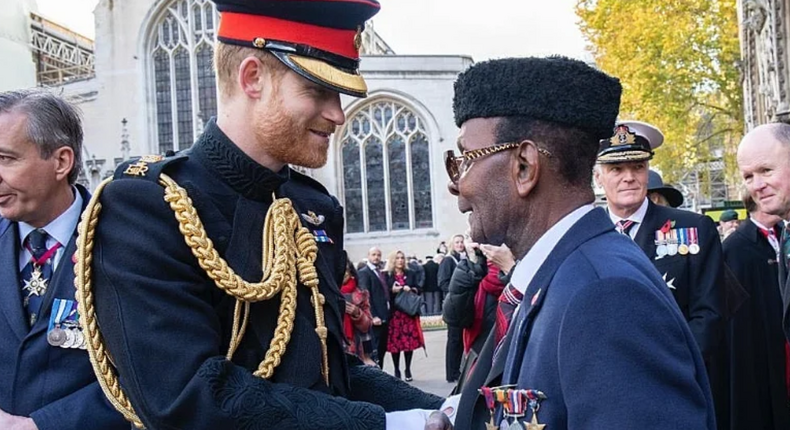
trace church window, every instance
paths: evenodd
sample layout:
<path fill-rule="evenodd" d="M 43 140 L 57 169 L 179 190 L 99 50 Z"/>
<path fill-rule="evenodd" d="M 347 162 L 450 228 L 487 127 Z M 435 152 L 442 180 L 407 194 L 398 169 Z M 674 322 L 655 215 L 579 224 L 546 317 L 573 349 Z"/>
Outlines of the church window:
<path fill-rule="evenodd" d="M 349 118 L 341 135 L 341 164 L 344 204 L 346 212 L 346 229 L 348 233 L 382 232 L 433 228 L 429 141 L 423 120 L 407 106 L 396 101 L 380 100 L 366 105 Z"/>
<path fill-rule="evenodd" d="M 189 147 L 208 119 L 216 115 L 217 94 L 215 74 L 212 65 L 215 42 L 215 25 L 218 15 L 211 0 L 176 0 L 169 3 L 152 23 L 148 50 L 150 70 L 149 84 L 154 101 L 155 135 L 158 141 L 157 147 L 160 153 L 170 150 L 181 150 Z"/>

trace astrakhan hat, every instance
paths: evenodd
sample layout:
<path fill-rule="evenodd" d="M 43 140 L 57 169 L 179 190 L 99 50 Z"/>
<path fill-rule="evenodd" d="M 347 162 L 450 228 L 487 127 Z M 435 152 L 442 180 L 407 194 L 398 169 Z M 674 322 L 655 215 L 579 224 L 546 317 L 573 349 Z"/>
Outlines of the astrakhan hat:
<path fill-rule="evenodd" d="M 453 103 L 456 125 L 460 127 L 468 119 L 520 116 L 549 122 L 590 132 L 599 140 L 610 136 L 619 111 L 622 88 L 619 80 L 581 61 L 559 56 L 548 57 L 506 58 L 487 61 L 475 64 L 459 75 L 454 86 L 455 93 Z"/>
<path fill-rule="evenodd" d="M 267 50 L 293 71 L 315 83 L 347 95 L 364 98 L 367 94 L 367 86 L 359 71 L 359 54 L 365 22 L 379 11 L 380 6 L 377 0 L 214 0 L 221 17 L 216 39 L 224 43 Z"/>
<path fill-rule="evenodd" d="M 602 164 L 607 164 L 650 160 L 655 155 L 653 151 L 663 143 L 664 137 L 661 131 L 656 127 L 648 123 L 637 121 L 618 121 L 614 129 L 613 136 L 601 140 L 597 163 Z"/>

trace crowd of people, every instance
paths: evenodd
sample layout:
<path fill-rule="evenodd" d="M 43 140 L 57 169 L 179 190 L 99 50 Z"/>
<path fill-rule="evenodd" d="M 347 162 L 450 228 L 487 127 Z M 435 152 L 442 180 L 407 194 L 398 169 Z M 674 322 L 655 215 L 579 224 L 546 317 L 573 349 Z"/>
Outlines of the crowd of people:
<path fill-rule="evenodd" d="M 452 237 L 424 262 L 393 249 L 383 262 L 381 249 L 373 248 L 358 266 L 344 252 L 344 216 L 339 201 L 318 182 L 289 167 L 317 168 L 326 163 L 331 133 L 346 120 L 339 94 L 363 98 L 368 90 L 359 70 L 360 31 L 381 6 L 374 0 L 320 0 L 305 2 L 214 0 L 221 15 L 215 58 L 219 110 L 190 149 L 168 156 L 150 155 L 126 161 L 92 193 L 77 183 L 82 155 L 82 119 L 65 99 L 41 89 L 0 92 L 0 307 L 0 428 L 7 429 L 172 429 L 296 428 L 305 429 L 664 429 L 790 429 L 790 265 L 790 124 L 756 126 L 741 140 L 737 155 L 748 219 L 740 220 L 736 211 L 722 213 L 718 227 L 710 217 L 678 209 L 684 198 L 649 167 L 665 136 L 652 124 L 619 118 L 621 81 L 581 61 L 562 57 L 497 59 L 474 64 L 456 78 L 453 103 L 460 152 L 446 152 L 447 187 L 469 219 L 469 231 Z M 427 393 L 413 386 L 412 354 L 425 346 L 420 315 L 440 315 L 447 325 L 445 379 L 456 387 L 446 397 Z M 596 208 L 593 181 L 605 191 L 605 205 Z M 387 351 L 393 360 L 394 376 L 381 371 Z"/>

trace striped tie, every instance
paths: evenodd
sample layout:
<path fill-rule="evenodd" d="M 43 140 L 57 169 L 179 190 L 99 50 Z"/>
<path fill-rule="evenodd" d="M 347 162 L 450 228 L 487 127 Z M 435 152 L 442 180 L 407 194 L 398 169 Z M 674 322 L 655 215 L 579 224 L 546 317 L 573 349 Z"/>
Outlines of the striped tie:
<path fill-rule="evenodd" d="M 637 222 L 630 220 L 621 220 L 616 223 L 616 227 L 618 231 L 620 233 L 630 237 L 630 232 L 633 227 L 637 224 Z"/>
<path fill-rule="evenodd" d="M 499 298 L 496 311 L 495 332 L 495 342 L 496 340 L 495 357 L 498 352 L 502 342 L 506 334 L 514 312 L 523 299 L 523 294 L 511 284 L 509 283 L 502 292 Z"/>

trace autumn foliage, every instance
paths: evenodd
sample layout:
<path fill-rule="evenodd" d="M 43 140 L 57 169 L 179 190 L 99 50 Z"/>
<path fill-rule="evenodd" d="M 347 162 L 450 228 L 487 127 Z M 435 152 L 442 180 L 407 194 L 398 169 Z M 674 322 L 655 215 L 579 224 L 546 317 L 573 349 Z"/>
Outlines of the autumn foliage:
<path fill-rule="evenodd" d="M 740 58 L 736 0 L 579 0 L 576 9 L 582 31 L 588 39 L 598 67 L 621 79 L 624 88 L 620 118 L 647 121 L 661 128 L 666 138 L 664 146 L 658 151 L 655 161 L 670 181 L 678 180 L 687 172 L 721 153 L 728 162 L 743 132 L 742 91 L 738 66 Z"/>

